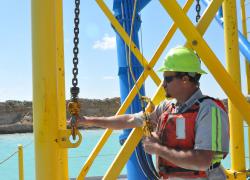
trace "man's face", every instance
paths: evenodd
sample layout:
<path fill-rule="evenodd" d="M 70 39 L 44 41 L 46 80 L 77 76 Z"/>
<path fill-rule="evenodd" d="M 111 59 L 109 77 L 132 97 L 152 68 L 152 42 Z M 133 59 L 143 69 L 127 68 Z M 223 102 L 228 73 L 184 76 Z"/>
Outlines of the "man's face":
<path fill-rule="evenodd" d="M 181 93 L 181 85 L 182 79 L 177 77 L 176 78 L 176 73 L 174 72 L 166 72 L 168 71 L 164 72 L 163 77 L 164 79 L 163 86 L 166 92 L 166 97 L 169 98 L 174 98 L 178 97 L 178 94 Z"/>

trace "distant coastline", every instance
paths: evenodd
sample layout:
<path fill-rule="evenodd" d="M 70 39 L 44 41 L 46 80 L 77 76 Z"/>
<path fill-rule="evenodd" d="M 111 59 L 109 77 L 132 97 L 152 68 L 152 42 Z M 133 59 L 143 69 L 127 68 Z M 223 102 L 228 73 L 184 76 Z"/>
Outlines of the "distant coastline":
<path fill-rule="evenodd" d="M 9 100 L 5 102 L 0 102 L 0 134 L 24 133 L 28 133 L 33 132 L 33 121 L 32 102 L 28 101 L 21 101 Z M 79 100 L 81 107 L 80 115 L 93 116 L 110 116 L 115 114 L 118 110 L 120 106 L 120 98 L 116 97 L 114 98 L 107 98 L 102 100 L 98 99 L 79 99 Z M 90 127 L 92 128 L 85 128 L 88 129 L 98 129 L 94 127 Z M 68 119 L 69 117 L 68 111 L 66 115 Z"/>
<path fill-rule="evenodd" d="M 28 101 L 18 101 L 11 100 L 4 102 L 0 102 L 0 134 L 24 133 L 28 133 L 33 132 L 33 121 L 32 102 Z M 116 114 L 120 106 L 120 98 L 117 97 L 113 98 L 109 98 L 101 100 L 99 99 L 79 99 L 81 107 L 80 115 L 93 116 L 110 116 Z M 227 109 L 227 99 L 222 100 Z M 97 129 L 99 128 L 93 127 L 87 127 L 83 129 Z M 250 97 L 247 97 L 248 102 L 250 102 Z M 69 118 L 69 115 L 67 111 L 66 117 Z"/>

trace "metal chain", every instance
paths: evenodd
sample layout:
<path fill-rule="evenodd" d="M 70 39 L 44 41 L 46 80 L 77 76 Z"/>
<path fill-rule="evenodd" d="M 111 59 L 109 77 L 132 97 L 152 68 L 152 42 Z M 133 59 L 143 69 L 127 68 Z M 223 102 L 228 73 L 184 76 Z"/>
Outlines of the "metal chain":
<path fill-rule="evenodd" d="M 73 75 L 72 82 L 73 88 L 72 86 L 70 90 L 71 94 L 71 98 L 74 100 L 76 100 L 78 96 L 79 92 L 79 87 L 77 87 L 78 83 L 77 74 L 78 76 L 78 68 L 77 66 L 79 61 L 78 60 L 78 56 L 79 50 L 78 46 L 79 42 L 79 36 L 78 38 L 79 32 L 79 20 L 80 22 L 79 18 L 80 10 L 79 8 L 80 4 L 80 0 L 75 0 L 75 8 L 74 13 L 75 11 L 74 26 L 75 24 L 74 31 L 74 38 L 73 40 L 74 44 L 73 53 L 74 55 L 73 60 L 73 64 L 74 66 L 72 71 Z"/>
<path fill-rule="evenodd" d="M 70 121 L 71 127 L 71 133 L 74 141 L 76 139 L 77 131 L 77 121 L 79 116 L 80 108 L 80 104 L 78 101 L 78 95 L 80 90 L 78 86 L 77 88 L 78 82 L 77 76 L 78 74 L 78 68 L 77 66 L 79 61 L 78 60 L 78 56 L 79 50 L 78 46 L 79 42 L 79 36 L 78 38 L 79 32 L 79 23 L 80 5 L 80 0 L 75 0 L 75 7 L 74 11 L 75 15 L 74 22 L 75 27 L 74 28 L 74 38 L 73 40 L 74 44 L 73 53 L 74 55 L 73 60 L 73 64 L 74 66 L 72 71 L 73 75 L 72 82 L 73 87 L 70 88 L 71 96 L 71 100 L 68 104 L 68 108 L 71 115 Z"/>
<path fill-rule="evenodd" d="M 196 0 L 197 4 L 196 5 L 196 11 L 197 13 L 196 18 L 196 22 L 198 22 L 201 16 L 200 15 L 201 8 L 200 4 L 200 0 Z"/>

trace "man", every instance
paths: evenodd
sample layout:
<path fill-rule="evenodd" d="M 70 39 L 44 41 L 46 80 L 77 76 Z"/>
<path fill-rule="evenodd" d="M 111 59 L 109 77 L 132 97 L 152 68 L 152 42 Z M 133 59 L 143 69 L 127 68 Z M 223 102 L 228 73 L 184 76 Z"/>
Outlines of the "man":
<path fill-rule="evenodd" d="M 143 143 L 145 151 L 150 154 L 155 154 L 157 158 L 157 166 L 161 178 L 174 180 L 189 179 L 206 180 L 204 179 L 222 180 L 226 178 L 222 168 L 219 163 L 227 154 L 229 150 L 229 133 L 228 116 L 221 102 L 210 97 L 202 95 L 199 86 L 199 80 L 202 74 L 207 74 L 201 68 L 200 61 L 197 55 L 190 49 L 183 47 L 176 47 L 169 51 L 162 66 L 159 71 L 163 72 L 164 79 L 163 86 L 166 92 L 166 97 L 175 99 L 171 100 L 165 100 L 159 105 L 155 109 L 149 116 L 150 122 L 157 124 L 156 128 L 151 137 L 144 139 Z M 105 128 L 120 129 L 139 127 L 143 126 L 143 113 L 137 113 L 108 117 L 84 117 L 79 120 L 80 125 L 96 126 Z"/>

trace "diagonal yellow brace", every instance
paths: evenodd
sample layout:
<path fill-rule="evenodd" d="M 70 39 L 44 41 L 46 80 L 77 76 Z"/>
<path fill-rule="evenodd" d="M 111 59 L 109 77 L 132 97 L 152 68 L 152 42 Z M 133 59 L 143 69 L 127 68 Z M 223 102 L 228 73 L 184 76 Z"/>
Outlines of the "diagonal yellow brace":
<path fill-rule="evenodd" d="M 144 70 L 140 77 L 139 78 L 136 83 L 137 87 L 140 89 L 143 83 L 149 74 L 149 73 L 157 61 L 168 44 L 170 40 L 176 31 L 178 26 L 174 23 L 164 38 L 160 45 L 157 49 L 148 65 L 149 68 Z M 78 176 L 77 179 L 82 179 L 85 177 L 93 162 L 96 157 L 111 134 L 112 130 L 111 129 L 107 129 L 91 153 Z M 125 100 L 116 114 L 116 115 L 123 114 L 124 114 L 126 110 L 133 100 L 137 93 L 137 90 L 136 86 L 133 86 L 132 91 L 131 89 L 130 93 Z M 157 91 L 157 98 L 154 102 L 155 104 L 159 104 L 161 100 L 165 99 L 165 92 L 160 83 L 157 82 L 157 86 L 159 87 Z M 191 6 L 193 2 L 193 0 L 188 0 L 183 9 L 184 12 L 186 13 Z"/>
<path fill-rule="evenodd" d="M 177 24 L 182 32 L 190 43 L 192 43 L 192 48 L 197 51 L 197 52 L 203 61 L 210 71 L 214 76 L 216 80 L 233 103 L 235 107 L 238 107 L 238 109 L 249 125 L 250 123 L 250 106 L 241 92 L 236 86 L 231 77 L 224 68 L 217 57 L 209 47 L 192 23 L 188 18 L 182 11 L 178 4 L 177 4 L 175 0 L 170 0 L 166 1 L 164 0 L 159 0 L 165 9 Z"/>
<path fill-rule="evenodd" d="M 147 60 L 145 58 L 140 52 L 136 46 L 133 41 L 130 44 L 130 40 L 129 36 L 123 28 L 118 21 L 113 15 L 112 13 L 102 0 L 96 0 L 97 3 L 102 10 L 108 18 L 119 34 L 123 39 L 127 46 L 131 45 L 130 48 L 130 49 L 133 53 L 137 59 L 145 69 L 149 69 Z M 160 80 L 156 73 L 153 71 L 149 71 L 149 75 L 152 77 L 153 81 L 157 84 L 159 84 Z"/>
<path fill-rule="evenodd" d="M 173 23 L 170 28 L 170 29 L 164 38 L 160 45 L 157 49 L 149 63 L 148 67 L 151 69 L 155 64 L 160 57 L 166 47 L 173 36 L 177 29 L 177 27 L 176 23 Z M 186 4 L 184 5 L 183 10 L 186 14 L 187 12 L 190 8 L 194 0 L 187 0 Z"/>
<path fill-rule="evenodd" d="M 133 151 L 139 142 L 143 135 L 142 132 L 141 128 L 135 128 L 130 134 L 128 138 L 122 148 L 119 152 L 103 179 L 113 179 L 117 178 L 125 164 L 127 162 Z M 222 2 L 222 0 L 218 1 L 213 1 L 209 6 L 202 17 L 198 25 L 197 26 L 197 30 L 202 34 L 204 34 L 208 26 L 209 25 L 220 6 Z M 161 93 L 162 88 L 160 87 L 159 87 L 152 101 L 153 101 L 154 104 L 159 104 L 160 101 L 163 100 L 162 95 L 161 97 L 162 91 Z"/>
<path fill-rule="evenodd" d="M 123 146 L 116 157 L 115 158 L 113 162 L 104 176 L 103 179 L 109 180 L 110 179 L 116 179 L 119 175 L 121 171 L 125 164 L 126 163 L 136 147 L 143 136 L 143 132 L 141 128 L 134 128 L 123 145 Z M 152 100 L 153 104 L 158 104 L 161 100 L 162 102 L 163 98 L 158 98 L 163 96 L 159 96 L 161 92 L 162 87 L 159 87 L 157 91 Z"/>

